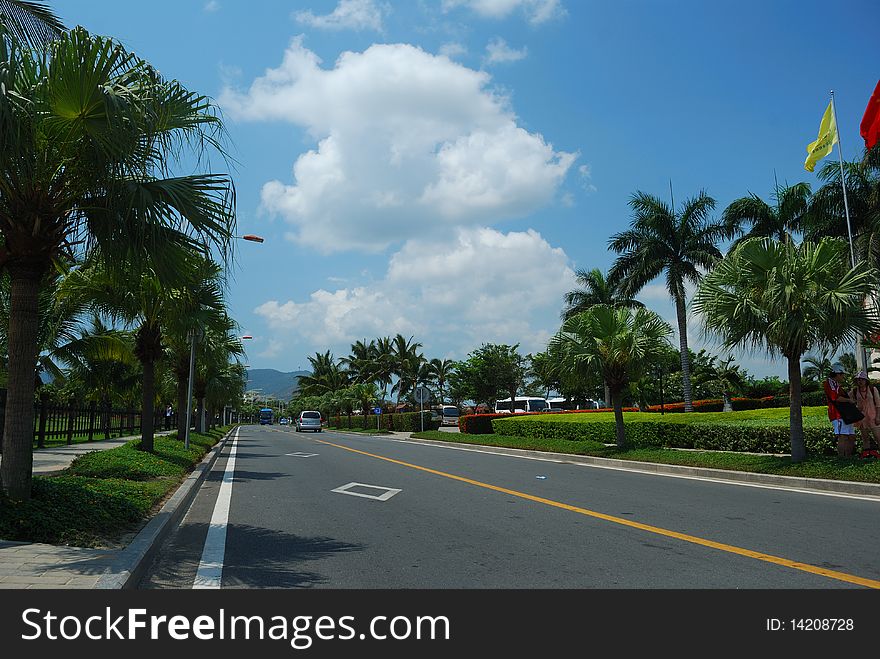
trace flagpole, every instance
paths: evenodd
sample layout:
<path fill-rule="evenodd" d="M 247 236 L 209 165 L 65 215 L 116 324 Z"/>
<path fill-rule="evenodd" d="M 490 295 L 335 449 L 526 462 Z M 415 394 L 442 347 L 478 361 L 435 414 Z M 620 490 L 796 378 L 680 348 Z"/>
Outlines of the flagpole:
<path fill-rule="evenodd" d="M 841 183 L 843 194 L 851 258 L 852 267 L 855 268 L 856 262 L 852 236 L 850 217 L 843 165 L 842 156 L 842 145 L 840 135 L 839 125 L 837 121 L 836 108 L 834 100 L 834 91 L 830 89 L 832 111 L 837 135 L 838 156 L 839 162 Z M 859 369 L 867 371 L 867 366 L 868 362 L 866 352 L 862 346 L 861 336 L 857 336 L 856 341 L 856 351 L 857 365 Z"/>
<path fill-rule="evenodd" d="M 840 136 L 839 125 L 837 121 L 836 108 L 834 101 L 834 91 L 830 90 L 832 110 L 837 137 L 838 154 L 842 188 L 845 208 L 845 214 L 847 225 L 852 267 L 854 268 L 856 264 L 852 236 L 850 217 L 842 158 L 842 146 Z"/>

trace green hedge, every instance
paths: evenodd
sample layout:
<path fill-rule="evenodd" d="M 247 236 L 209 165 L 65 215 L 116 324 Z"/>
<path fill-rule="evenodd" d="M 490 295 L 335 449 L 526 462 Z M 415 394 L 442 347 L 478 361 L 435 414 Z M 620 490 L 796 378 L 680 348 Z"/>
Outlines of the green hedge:
<path fill-rule="evenodd" d="M 424 430 L 438 430 L 442 422 L 432 420 L 430 411 L 421 412 L 385 414 L 379 415 L 379 429 L 403 432 L 419 432 L 423 428 L 419 419 L 420 414 L 424 415 Z M 361 415 L 354 415 L 350 417 L 344 415 L 331 417 L 330 422 L 333 427 L 345 429 L 349 428 L 368 429 L 375 429 L 377 424 L 376 415 L 365 416 Z"/>
<path fill-rule="evenodd" d="M 780 414 L 774 414 L 763 420 L 760 416 L 776 410 L 765 410 L 742 413 L 719 413 L 704 421 L 695 417 L 702 417 L 705 413 L 676 414 L 664 419 L 652 413 L 625 414 L 627 444 L 633 448 L 662 447 L 766 453 L 790 453 L 790 429 Z M 612 414 L 603 419 L 597 415 L 584 416 L 579 419 L 546 417 L 530 418 L 499 418 L 492 421 L 494 432 L 501 435 L 578 441 L 591 440 L 610 444 L 616 442 L 616 428 Z M 804 435 L 807 452 L 813 454 L 833 454 L 837 451 L 830 425 L 815 412 L 805 419 Z"/>

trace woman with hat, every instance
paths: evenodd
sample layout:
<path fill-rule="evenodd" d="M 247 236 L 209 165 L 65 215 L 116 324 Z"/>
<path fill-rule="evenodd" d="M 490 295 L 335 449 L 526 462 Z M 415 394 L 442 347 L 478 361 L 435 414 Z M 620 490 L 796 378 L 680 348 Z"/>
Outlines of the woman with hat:
<path fill-rule="evenodd" d="M 854 425 L 860 430 L 862 451 L 878 449 L 877 439 L 880 428 L 880 396 L 875 387 L 870 384 L 865 371 L 860 371 L 856 376 L 856 385 L 850 395 L 865 418 Z"/>
<path fill-rule="evenodd" d="M 824 389 L 828 405 L 828 415 L 832 425 L 836 439 L 838 456 L 843 457 L 852 456 L 855 448 L 854 431 L 853 425 L 846 423 L 836 405 L 839 402 L 853 402 L 853 399 L 849 398 L 846 391 L 842 386 L 845 370 L 839 362 L 832 365 L 830 375 L 824 384 Z"/>

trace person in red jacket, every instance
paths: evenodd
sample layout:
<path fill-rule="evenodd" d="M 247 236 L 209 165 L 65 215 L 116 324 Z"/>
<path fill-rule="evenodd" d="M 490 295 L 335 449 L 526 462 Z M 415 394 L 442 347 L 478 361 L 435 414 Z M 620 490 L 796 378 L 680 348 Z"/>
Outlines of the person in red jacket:
<path fill-rule="evenodd" d="M 833 427 L 836 439 L 838 455 L 842 457 L 853 456 L 855 448 L 855 433 L 853 425 L 844 422 L 834 402 L 853 402 L 842 385 L 845 373 L 843 366 L 839 363 L 834 363 L 831 368 L 830 377 L 825 381 L 824 389 L 828 405 L 828 415 Z"/>

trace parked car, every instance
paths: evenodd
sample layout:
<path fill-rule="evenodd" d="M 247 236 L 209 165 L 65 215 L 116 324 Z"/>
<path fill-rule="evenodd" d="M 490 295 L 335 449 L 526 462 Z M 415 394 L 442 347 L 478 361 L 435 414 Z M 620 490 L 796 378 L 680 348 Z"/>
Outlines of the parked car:
<path fill-rule="evenodd" d="M 310 430 L 314 432 L 322 432 L 322 420 L 321 413 L 317 411 L 302 411 L 295 421 L 295 428 L 296 432 L 301 432 L 305 430 Z"/>
<path fill-rule="evenodd" d="M 281 418 L 279 422 L 282 425 L 288 425 L 289 423 L 289 419 L 285 417 L 286 418 Z"/>

